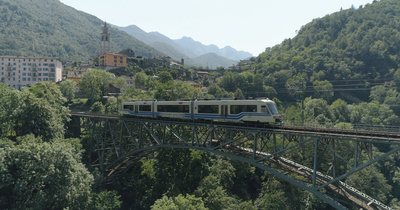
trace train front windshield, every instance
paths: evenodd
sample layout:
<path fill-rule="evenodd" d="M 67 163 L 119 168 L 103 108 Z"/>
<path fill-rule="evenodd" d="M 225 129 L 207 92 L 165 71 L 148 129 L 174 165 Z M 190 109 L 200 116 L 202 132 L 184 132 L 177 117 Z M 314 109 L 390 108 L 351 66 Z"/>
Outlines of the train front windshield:
<path fill-rule="evenodd" d="M 275 103 L 267 103 L 267 105 L 269 109 L 273 115 L 278 115 L 279 114 L 277 109 Z"/>

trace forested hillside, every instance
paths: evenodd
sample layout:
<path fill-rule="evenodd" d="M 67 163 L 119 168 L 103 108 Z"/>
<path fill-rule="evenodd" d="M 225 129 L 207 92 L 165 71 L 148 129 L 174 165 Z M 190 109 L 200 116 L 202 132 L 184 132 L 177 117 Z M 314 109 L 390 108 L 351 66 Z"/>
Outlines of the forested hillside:
<path fill-rule="evenodd" d="M 385 81 L 393 80 L 399 67 L 400 55 L 400 8 L 400 1 L 394 0 L 382 0 L 367 5 L 338 12 L 315 20 L 301 28 L 295 38 L 286 40 L 279 45 L 269 48 L 256 59 L 258 72 L 273 78 L 271 85 L 275 85 L 279 88 L 284 88 L 287 79 L 297 76 L 306 79 L 309 85 L 316 81 L 329 80 L 337 89 L 336 82 L 342 90 L 369 87 L 374 84 L 381 84 Z"/>
<path fill-rule="evenodd" d="M 63 4 L 57 0 L 0 0 L 0 55 L 23 55 L 52 56 L 61 58 L 63 60 L 72 60 L 77 61 L 86 59 L 100 55 L 100 46 L 102 28 L 104 21 L 85 13 Z M 154 57 L 161 56 L 162 54 L 126 33 L 110 27 L 111 39 L 111 51 L 117 52 L 130 47 L 136 54 L 148 57 Z"/>

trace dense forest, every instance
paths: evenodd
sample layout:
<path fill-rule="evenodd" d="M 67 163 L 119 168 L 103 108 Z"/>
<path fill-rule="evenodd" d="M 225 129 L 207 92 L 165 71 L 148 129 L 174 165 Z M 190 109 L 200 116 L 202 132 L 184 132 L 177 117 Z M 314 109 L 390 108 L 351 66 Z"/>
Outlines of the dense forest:
<path fill-rule="evenodd" d="M 332 209 L 310 193 L 295 187 L 259 169 L 246 164 L 203 152 L 191 150 L 161 149 L 140 158 L 122 175 L 118 175 L 103 183 L 98 170 L 90 171 L 86 165 L 85 154 L 89 146 L 90 133 L 85 133 L 81 139 L 69 139 L 66 131 L 70 109 L 99 113 L 117 113 L 118 101 L 137 99 L 156 99 L 173 100 L 185 98 L 227 98 L 268 97 L 276 101 L 284 118 L 284 124 L 347 129 L 377 129 L 398 128 L 400 123 L 399 62 L 400 35 L 399 31 L 400 17 L 400 2 L 396 0 L 380 0 L 370 4 L 345 10 L 316 19 L 302 27 L 294 39 L 287 39 L 279 45 L 269 48 L 258 56 L 240 64 L 240 71 L 230 71 L 220 68 L 208 71 L 208 77 L 199 77 L 196 73 L 197 68 L 171 67 L 144 67 L 138 62 L 131 60 L 127 68 L 113 71 L 93 70 L 85 72 L 78 86 L 75 82 L 68 80 L 59 83 L 39 83 L 21 91 L 11 89 L 0 83 L 0 208 L 5 209 L 43 208 L 142 209 Z M 350 176 L 343 181 L 395 209 L 400 208 L 400 154 L 397 153 Z M 313 154 L 305 146 L 304 150 L 291 153 L 289 158 L 294 161 L 312 161 Z M 135 86 L 129 88 L 125 80 L 116 76 L 127 75 L 135 77 Z M 112 85 L 122 91 L 120 96 L 106 98 Z M 371 148 L 374 156 L 391 148 Z M 186 81 L 194 81 L 206 88 L 196 88 Z M 3 1 L 0 6 L 11 8 L 11 1 Z M 359 209 L 355 204 L 346 203 L 346 208 Z M 82 98 L 74 98 L 78 90 L 86 96 Z"/>
<path fill-rule="evenodd" d="M 1 0 L 0 5 L 0 55 L 6 55 L 27 56 L 29 55 L 58 57 L 64 61 L 83 61 L 100 55 L 100 45 L 102 28 L 104 22 L 96 17 L 74 9 L 61 3 L 57 0 Z M 111 27 L 109 30 L 112 34 L 111 41 L 111 51 L 116 52 L 129 48 L 135 50 L 136 55 L 151 57 L 158 57 L 163 55 L 142 42 L 122 31 Z"/>
<path fill-rule="evenodd" d="M 304 88 L 312 86 L 315 81 L 327 81 L 331 83 L 336 93 L 357 91 L 390 81 L 396 81 L 400 73 L 398 69 L 399 61 L 400 34 L 399 29 L 399 13 L 400 5 L 398 1 L 385 0 L 356 8 L 345 10 L 314 20 L 300 29 L 296 37 L 286 40 L 279 45 L 268 49 L 257 57 L 255 71 L 269 78 L 269 84 L 278 90 L 285 87 L 288 78 L 304 79 L 303 84 L 307 87 L 297 87 Z M 368 99 L 368 90 L 359 96 L 363 100 Z"/>

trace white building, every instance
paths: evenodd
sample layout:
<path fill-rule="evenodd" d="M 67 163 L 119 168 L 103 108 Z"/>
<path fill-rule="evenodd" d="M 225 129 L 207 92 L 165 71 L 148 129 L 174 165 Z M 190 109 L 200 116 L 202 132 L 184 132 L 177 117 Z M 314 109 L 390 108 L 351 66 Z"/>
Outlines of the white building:
<path fill-rule="evenodd" d="M 28 85 L 28 84 L 33 85 L 39 82 L 46 81 L 50 81 L 57 82 L 62 80 L 62 73 L 63 67 L 61 61 L 55 58 L 49 57 L 42 57 L 8 56 L 0 56 L 0 82 L 7 83 L 10 87 L 14 88 L 19 89 Z"/>

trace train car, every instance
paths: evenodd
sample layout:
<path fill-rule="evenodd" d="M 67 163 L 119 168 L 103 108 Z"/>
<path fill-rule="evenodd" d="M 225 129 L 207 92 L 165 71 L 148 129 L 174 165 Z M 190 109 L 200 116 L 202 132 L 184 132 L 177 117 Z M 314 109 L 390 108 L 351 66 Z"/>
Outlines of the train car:
<path fill-rule="evenodd" d="M 273 123 L 281 121 L 281 116 L 278 112 L 275 104 L 271 99 L 248 100 L 232 100 L 222 99 L 218 100 L 214 99 L 196 99 L 198 100 L 178 101 L 128 101 L 123 103 L 121 113 L 125 115 L 132 115 L 154 117 L 163 117 L 185 119 L 204 119 L 220 121 L 230 121 L 235 122 L 239 121 L 248 122 L 252 122 Z"/>

